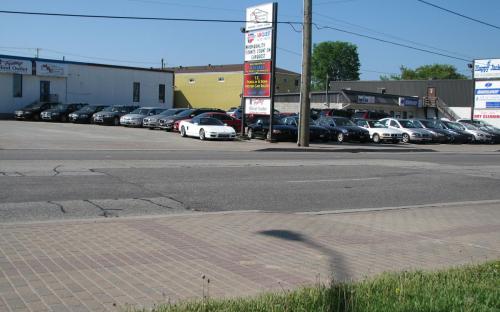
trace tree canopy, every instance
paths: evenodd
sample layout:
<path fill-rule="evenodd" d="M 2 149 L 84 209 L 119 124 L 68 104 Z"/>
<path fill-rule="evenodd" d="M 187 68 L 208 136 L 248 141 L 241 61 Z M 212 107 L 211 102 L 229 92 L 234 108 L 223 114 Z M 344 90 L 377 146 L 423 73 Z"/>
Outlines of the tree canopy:
<path fill-rule="evenodd" d="M 435 64 L 431 65 L 425 65 L 418 67 L 415 69 L 411 69 L 404 66 L 400 66 L 400 75 L 380 76 L 381 80 L 418 80 L 441 79 L 467 79 L 467 77 L 457 72 L 457 70 L 454 66 L 446 64 Z"/>
<path fill-rule="evenodd" d="M 312 54 L 311 65 L 312 66 L 311 70 L 313 89 L 324 89 L 326 85 L 327 75 L 329 80 L 339 81 L 342 80 L 359 80 L 359 76 L 360 63 L 356 45 L 348 42 L 336 41 L 326 41 L 314 45 Z"/>

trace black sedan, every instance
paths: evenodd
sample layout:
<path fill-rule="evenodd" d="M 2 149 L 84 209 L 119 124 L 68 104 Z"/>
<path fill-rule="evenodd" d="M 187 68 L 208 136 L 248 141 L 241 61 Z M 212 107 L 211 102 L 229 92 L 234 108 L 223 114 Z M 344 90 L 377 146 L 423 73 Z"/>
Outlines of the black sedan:
<path fill-rule="evenodd" d="M 61 104 L 57 105 L 50 109 L 44 111 L 40 114 L 41 118 L 45 121 L 54 121 L 67 122 L 69 119 L 69 114 L 82 108 L 88 104 L 81 103 L 73 103 L 71 104 Z"/>
<path fill-rule="evenodd" d="M 14 113 L 15 119 L 22 120 L 33 120 L 37 121 L 40 120 L 40 113 L 48 109 L 55 107 L 55 106 L 60 104 L 61 103 L 53 102 L 35 102 L 31 104 L 23 108 L 24 109 L 16 110 Z"/>
<path fill-rule="evenodd" d="M 330 134 L 329 130 L 324 127 L 317 125 L 314 121 L 310 121 L 309 125 L 309 129 L 310 141 L 320 140 L 326 142 L 330 140 Z M 294 127 L 296 132 L 298 133 L 299 117 L 300 116 L 289 116 L 291 117 L 286 117 L 282 119 L 283 124 L 288 125 Z"/>
<path fill-rule="evenodd" d="M 422 119 L 418 120 L 423 127 L 428 130 L 432 132 L 439 133 L 445 136 L 446 141 L 440 143 L 468 143 L 472 140 L 472 136 L 465 133 L 460 133 L 445 127 L 443 123 L 438 120 L 430 119 Z"/>
<path fill-rule="evenodd" d="M 109 106 L 101 105 L 88 105 L 70 114 L 69 115 L 69 120 L 74 123 L 91 123 L 92 121 L 92 115 L 97 112 L 101 111 L 107 108 Z"/>
<path fill-rule="evenodd" d="M 112 125 L 116 126 L 120 125 L 120 117 L 129 113 L 138 108 L 138 106 L 112 106 L 96 113 L 92 117 L 93 123 L 97 124 Z"/>
<path fill-rule="evenodd" d="M 319 125 L 328 129 L 332 135 L 332 139 L 340 143 L 347 141 L 352 141 L 367 142 L 370 140 L 370 136 L 369 131 L 363 128 L 358 126 L 348 119 L 344 117 L 340 117 L 322 116 L 316 121 Z"/>
<path fill-rule="evenodd" d="M 435 124 L 436 127 L 444 128 L 445 129 L 455 133 L 457 135 L 455 135 L 453 143 L 471 143 L 475 140 L 474 135 L 466 132 L 467 131 L 462 130 L 457 127 L 453 127 L 453 125 L 447 124 L 447 123 L 440 120 L 433 120 Z"/>
<path fill-rule="evenodd" d="M 256 119 L 254 123 L 248 125 L 247 130 L 247 137 L 250 139 L 258 138 L 263 139 L 269 139 L 269 117 L 261 117 Z M 283 124 L 278 118 L 273 121 L 273 131 L 272 136 L 274 140 L 281 141 L 288 141 L 297 139 L 297 132 L 296 127 L 291 126 Z"/>

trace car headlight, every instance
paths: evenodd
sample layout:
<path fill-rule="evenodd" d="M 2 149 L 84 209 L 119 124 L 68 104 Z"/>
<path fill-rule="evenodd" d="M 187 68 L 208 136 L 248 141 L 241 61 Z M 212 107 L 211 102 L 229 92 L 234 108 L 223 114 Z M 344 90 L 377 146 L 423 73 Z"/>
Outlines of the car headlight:
<path fill-rule="evenodd" d="M 277 130 L 273 129 L 272 133 L 275 134 L 280 134 L 283 132 L 281 130 Z"/>
<path fill-rule="evenodd" d="M 344 134 L 348 134 L 348 130 L 344 129 L 343 129 L 340 131 Z"/>

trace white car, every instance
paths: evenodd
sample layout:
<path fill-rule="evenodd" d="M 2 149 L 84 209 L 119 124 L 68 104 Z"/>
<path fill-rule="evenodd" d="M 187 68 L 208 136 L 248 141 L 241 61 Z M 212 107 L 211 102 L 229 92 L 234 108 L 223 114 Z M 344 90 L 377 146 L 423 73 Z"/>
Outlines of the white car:
<path fill-rule="evenodd" d="M 402 136 L 403 132 L 401 130 L 388 128 L 385 124 L 378 121 L 368 120 L 359 120 L 356 122 L 358 126 L 365 128 L 369 131 L 370 139 L 375 143 L 379 143 L 383 141 L 389 141 L 393 143 L 397 143 L 402 141 Z"/>
<path fill-rule="evenodd" d="M 221 121 L 217 119 L 208 117 L 197 116 L 189 120 L 182 120 L 179 125 L 180 132 L 181 136 L 186 137 L 186 136 L 199 137 L 200 140 L 211 139 L 228 139 L 232 140 L 236 138 L 236 133 L 233 127 L 228 126 Z"/>
<path fill-rule="evenodd" d="M 402 143 L 415 142 L 432 142 L 432 133 L 426 130 L 418 123 L 412 120 L 405 119 L 383 118 L 379 122 L 383 123 L 390 128 L 402 131 Z"/>

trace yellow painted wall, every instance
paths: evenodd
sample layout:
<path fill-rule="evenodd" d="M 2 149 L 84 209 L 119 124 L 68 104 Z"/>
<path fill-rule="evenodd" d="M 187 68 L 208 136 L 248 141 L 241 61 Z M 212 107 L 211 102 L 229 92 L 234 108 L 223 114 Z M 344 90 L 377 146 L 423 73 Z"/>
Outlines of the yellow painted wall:
<path fill-rule="evenodd" d="M 240 106 L 243 80 L 243 72 L 238 72 L 200 73 L 175 73 L 175 84 L 174 103 L 175 107 L 186 107 L 199 108 L 203 107 L 212 108 L 218 108 L 226 110 L 232 107 Z M 298 75 L 283 74 L 278 73 L 276 77 L 276 92 L 298 92 L 299 87 L 295 85 L 295 79 L 300 79 Z"/>

